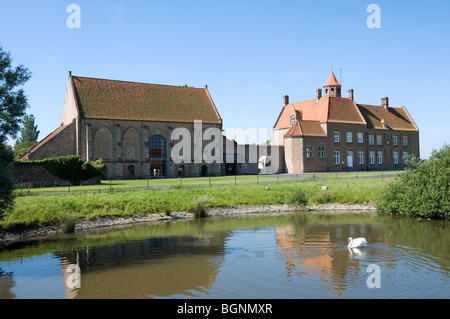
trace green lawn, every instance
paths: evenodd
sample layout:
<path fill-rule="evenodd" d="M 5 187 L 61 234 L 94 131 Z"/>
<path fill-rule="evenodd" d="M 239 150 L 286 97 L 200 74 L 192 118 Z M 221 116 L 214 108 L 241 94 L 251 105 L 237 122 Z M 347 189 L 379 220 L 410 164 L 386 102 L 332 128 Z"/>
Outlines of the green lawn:
<path fill-rule="evenodd" d="M 257 205 L 286 204 L 291 194 L 299 187 L 303 190 L 308 200 L 308 204 L 323 203 L 360 203 L 377 200 L 381 189 L 387 183 L 389 179 L 332 179 L 324 181 L 313 180 L 305 181 L 276 182 L 277 178 L 271 178 L 272 184 L 257 184 L 250 179 L 256 176 L 238 176 L 236 181 L 248 181 L 234 186 L 234 177 L 217 178 L 216 182 L 231 183 L 231 185 L 209 187 L 205 185 L 205 181 L 209 182 L 209 178 L 185 180 L 207 187 L 171 187 L 164 189 L 146 189 L 127 191 L 119 191 L 68 193 L 48 195 L 20 196 L 16 197 L 13 211 L 6 214 L 4 220 L 0 222 L 0 227 L 7 229 L 13 227 L 24 227 L 32 225 L 47 225 L 58 221 L 69 215 L 88 218 L 104 216 L 132 216 L 150 214 L 162 214 L 172 211 L 185 211 L 192 207 L 194 202 L 199 198 L 206 196 L 210 199 L 207 207 L 231 207 L 241 205 Z M 124 185 L 135 185 L 139 182 L 143 183 L 145 180 L 136 181 L 120 181 Z M 163 180 L 150 180 L 160 187 L 163 182 L 168 183 L 169 179 Z M 328 190 L 322 190 L 322 186 L 327 186 Z"/>
<path fill-rule="evenodd" d="M 18 196 L 22 196 L 49 193 L 66 193 L 89 192 L 107 191 L 137 189 L 160 188 L 176 187 L 201 186 L 213 186 L 232 185 L 255 184 L 280 183 L 290 183 L 302 180 L 311 180 L 356 179 L 367 177 L 378 177 L 396 175 L 402 171 L 392 171 L 387 172 L 360 172 L 338 173 L 295 174 L 291 175 L 291 178 L 287 178 L 283 175 L 278 175 L 271 177 L 260 175 L 221 176 L 207 177 L 172 178 L 150 179 L 118 180 L 104 180 L 98 185 L 72 186 L 56 187 L 34 188 L 19 188 L 15 189 L 14 194 Z"/>

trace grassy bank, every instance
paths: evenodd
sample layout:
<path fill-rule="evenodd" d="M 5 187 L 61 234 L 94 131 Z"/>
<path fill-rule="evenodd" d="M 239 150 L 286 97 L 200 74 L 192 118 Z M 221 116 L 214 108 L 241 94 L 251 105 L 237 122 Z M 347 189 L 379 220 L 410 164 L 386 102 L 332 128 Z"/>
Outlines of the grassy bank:
<path fill-rule="evenodd" d="M 96 192 L 88 193 L 26 196 L 20 196 L 16 198 L 14 210 L 6 215 L 0 226 L 4 229 L 34 225 L 45 226 L 59 221 L 70 215 L 88 218 L 107 216 L 129 216 L 158 213 L 163 214 L 173 211 L 185 211 L 191 208 L 194 202 L 204 195 L 208 197 L 207 207 L 229 207 L 241 205 L 263 205 L 288 203 L 292 193 L 299 188 L 304 192 L 309 204 L 332 203 L 360 203 L 377 200 L 380 192 L 387 179 L 361 179 L 345 180 L 337 179 L 324 181 L 308 181 L 268 184 L 230 185 L 211 187 L 189 187 L 161 189 L 149 189 L 129 191 Z M 328 186 L 328 190 L 322 190 L 323 185 Z"/>

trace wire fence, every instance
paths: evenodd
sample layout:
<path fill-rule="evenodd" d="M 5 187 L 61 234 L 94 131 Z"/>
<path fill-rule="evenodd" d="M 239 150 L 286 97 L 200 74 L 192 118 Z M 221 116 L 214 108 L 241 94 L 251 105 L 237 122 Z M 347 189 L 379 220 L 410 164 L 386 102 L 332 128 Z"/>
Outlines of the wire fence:
<path fill-rule="evenodd" d="M 158 178 L 128 179 L 115 179 L 101 180 L 96 183 L 89 185 L 85 185 L 83 181 L 69 181 L 54 183 L 42 183 L 39 185 L 28 183 L 16 183 L 14 194 L 18 196 L 61 194 L 120 191 L 150 189 L 176 188 L 189 187 L 208 187 L 232 185 L 249 185 L 279 183 L 290 183 L 302 181 L 322 181 L 343 179 L 347 180 L 352 179 L 380 178 L 382 179 L 396 177 L 399 172 L 358 172 L 356 173 L 323 173 L 301 174 L 252 175 L 215 176 L 199 177 Z"/>

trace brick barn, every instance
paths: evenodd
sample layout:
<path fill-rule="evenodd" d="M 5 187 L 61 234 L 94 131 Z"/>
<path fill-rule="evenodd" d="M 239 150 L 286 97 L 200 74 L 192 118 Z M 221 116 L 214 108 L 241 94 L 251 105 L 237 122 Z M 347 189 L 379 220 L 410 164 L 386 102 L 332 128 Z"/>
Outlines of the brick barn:
<path fill-rule="evenodd" d="M 140 83 L 75 76 L 69 73 L 63 108 L 59 127 L 36 145 L 21 156 L 19 160 L 37 160 L 52 157 L 71 155 L 80 155 L 83 160 L 92 161 L 103 158 L 106 168 L 103 176 L 110 178 L 132 178 L 192 176 L 223 175 L 224 167 L 222 163 L 211 163 L 190 161 L 186 163 L 174 163 L 169 155 L 173 145 L 171 138 L 172 131 L 177 128 L 187 129 L 194 137 L 194 121 L 201 120 L 203 131 L 212 127 L 222 132 L 222 120 L 210 95 L 207 88 L 198 88 Z"/>
<path fill-rule="evenodd" d="M 272 145 L 284 146 L 285 169 L 287 173 L 322 172 L 332 172 L 352 170 L 373 170 L 400 169 L 404 167 L 404 158 L 411 156 L 419 156 L 419 130 L 405 107 L 391 107 L 387 97 L 381 99 L 381 105 L 371 105 L 355 103 L 353 90 L 348 90 L 348 98 L 341 97 L 341 86 L 332 71 L 323 89 L 324 94 L 322 97 L 322 89 L 316 89 L 316 98 L 304 102 L 289 103 L 289 97 L 284 95 L 284 105 L 273 128 Z"/>

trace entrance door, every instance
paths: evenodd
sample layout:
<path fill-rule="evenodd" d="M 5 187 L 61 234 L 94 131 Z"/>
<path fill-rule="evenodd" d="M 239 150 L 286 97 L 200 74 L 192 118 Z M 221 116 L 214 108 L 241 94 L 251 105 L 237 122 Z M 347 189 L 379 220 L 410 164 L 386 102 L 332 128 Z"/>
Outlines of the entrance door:
<path fill-rule="evenodd" d="M 353 166 L 353 152 L 351 151 L 347 151 L 347 166 L 348 168 L 352 168 Z"/>

